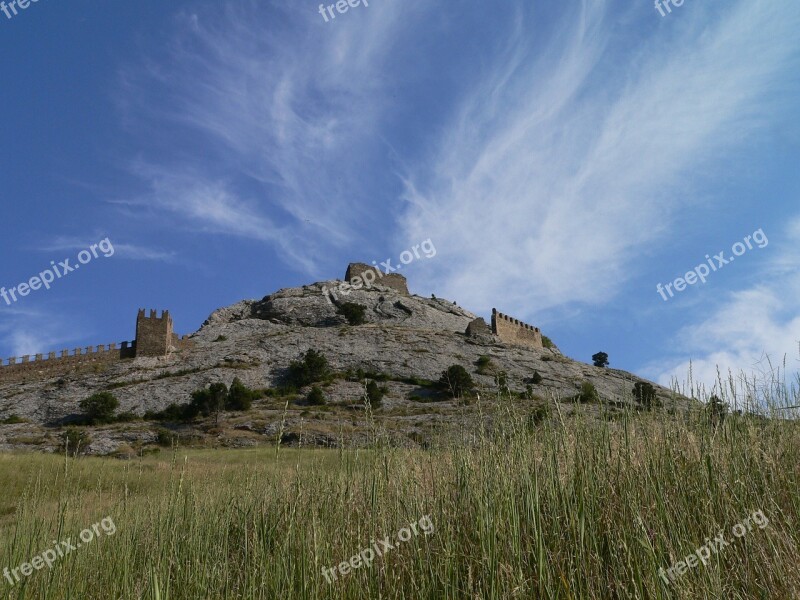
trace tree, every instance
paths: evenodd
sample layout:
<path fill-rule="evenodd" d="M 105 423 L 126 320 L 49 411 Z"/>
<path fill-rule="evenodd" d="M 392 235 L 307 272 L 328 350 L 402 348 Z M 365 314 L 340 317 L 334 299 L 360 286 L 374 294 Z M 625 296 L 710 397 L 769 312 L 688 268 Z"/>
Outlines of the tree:
<path fill-rule="evenodd" d="M 657 403 L 657 394 L 655 388 L 649 383 L 640 381 L 635 384 L 633 390 L 633 394 L 637 401 L 649 410 Z"/>
<path fill-rule="evenodd" d="M 381 405 L 383 397 L 386 393 L 386 389 L 379 387 L 375 381 L 371 380 L 366 385 L 366 396 L 371 408 L 376 408 Z"/>
<path fill-rule="evenodd" d="M 598 352 L 592 356 L 592 359 L 594 366 L 599 367 L 605 368 L 609 365 L 608 354 L 604 352 Z"/>
<path fill-rule="evenodd" d="M 215 417 L 215 424 L 218 424 L 220 413 L 224 410 L 228 396 L 228 387 L 223 383 L 215 383 L 210 385 L 209 390 L 210 403 L 209 406 L 211 412 Z"/>
<path fill-rule="evenodd" d="M 292 361 L 289 366 L 287 379 L 289 384 L 298 387 L 302 387 L 325 379 L 329 373 L 329 368 L 327 359 L 320 353 L 310 348 L 305 354 L 300 361 Z"/>
<path fill-rule="evenodd" d="M 471 377 L 464 367 L 460 365 L 452 365 L 447 370 L 443 371 L 438 384 L 452 395 L 451 396 L 456 398 L 460 397 L 474 389 L 474 383 Z"/>
<path fill-rule="evenodd" d="M 350 325 L 355 326 L 364 324 L 366 322 L 365 315 L 366 307 L 362 305 L 348 302 L 343 304 L 339 307 L 338 312 L 344 316 Z"/>
<path fill-rule="evenodd" d="M 201 389 L 192 393 L 192 403 L 185 409 L 184 416 L 187 420 L 194 418 L 199 414 L 205 417 L 215 415 L 215 423 L 218 424 L 220 413 L 224 410 L 228 396 L 228 391 L 227 386 L 223 383 L 214 383 L 207 388 Z"/>
<path fill-rule="evenodd" d="M 327 402 L 326 398 L 321 388 L 315 385 L 312 388 L 306 398 L 308 404 L 320 406 L 321 405 L 325 405 Z"/>
<path fill-rule="evenodd" d="M 226 407 L 227 410 L 238 411 L 246 411 L 251 409 L 254 392 L 245 386 L 237 376 L 233 381 L 228 392 Z"/>
<path fill-rule="evenodd" d="M 120 403 L 115 396 L 109 392 L 102 392 L 93 395 L 85 399 L 80 402 L 80 407 L 84 412 L 87 422 L 92 425 L 110 423 L 114 421 L 114 414 Z"/>

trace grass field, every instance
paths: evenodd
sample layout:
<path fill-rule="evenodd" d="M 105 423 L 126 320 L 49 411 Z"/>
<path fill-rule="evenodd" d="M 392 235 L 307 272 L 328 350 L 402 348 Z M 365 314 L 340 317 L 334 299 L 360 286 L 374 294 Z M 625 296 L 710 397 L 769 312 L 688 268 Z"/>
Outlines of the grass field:
<path fill-rule="evenodd" d="M 305 450 L 266 448 L 243 450 L 173 450 L 128 461 L 33 454 L 0 454 L 0 568 L 17 568 L 63 540 L 78 541 L 80 532 L 107 517 L 114 521 L 113 536 L 100 529 L 95 539 L 18 582 L 0 578 L 0 597 L 21 599 L 416 598 L 799 598 L 800 434 L 796 422 L 732 416 L 715 429 L 700 415 L 632 414 L 607 422 L 558 415 L 534 427 L 509 404 L 505 418 L 485 434 L 441 444 L 431 449 Z M 414 535 L 381 557 L 329 583 L 321 570 L 337 565 L 426 516 L 435 529 L 431 535 Z M 699 564 L 668 584 L 660 574 L 722 532 L 729 545 L 711 554 L 707 565 Z M 730 531 L 756 511 L 762 511 L 769 525 L 749 528 L 738 540 Z"/>

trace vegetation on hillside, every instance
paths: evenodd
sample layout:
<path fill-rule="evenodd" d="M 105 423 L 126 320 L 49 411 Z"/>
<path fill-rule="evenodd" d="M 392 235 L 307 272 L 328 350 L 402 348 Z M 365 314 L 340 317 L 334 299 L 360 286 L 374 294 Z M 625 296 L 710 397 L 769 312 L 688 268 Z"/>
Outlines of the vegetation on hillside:
<path fill-rule="evenodd" d="M 587 600 L 657 598 L 793 598 L 800 590 L 796 551 L 800 544 L 800 505 L 795 501 L 800 453 L 800 423 L 731 413 L 712 427 L 705 409 L 680 417 L 661 411 L 623 413 L 620 421 L 601 422 L 552 402 L 533 414 L 522 411 L 519 402 L 495 398 L 503 409 L 480 429 L 433 443 L 429 450 L 410 450 L 382 445 L 364 449 L 179 451 L 141 458 L 135 463 L 89 458 L 75 459 L 39 454 L 0 454 L 0 564 L 14 566 L 27 562 L 53 540 L 76 539 L 80 531 L 108 516 L 114 519 L 116 534 L 99 538 L 7 591 L 14 599 L 55 598 L 231 599 L 246 598 L 579 598 Z M 432 535 L 415 535 L 375 561 L 329 583 L 322 573 L 389 535 L 394 543 L 401 529 L 425 516 L 434 524 Z M 670 583 L 660 574 L 722 532 L 730 544 Z M 750 529 L 738 540 L 730 531 L 756 511 L 762 511 L 769 524 Z M 162 432 L 164 446 L 175 441 L 169 432 Z"/>

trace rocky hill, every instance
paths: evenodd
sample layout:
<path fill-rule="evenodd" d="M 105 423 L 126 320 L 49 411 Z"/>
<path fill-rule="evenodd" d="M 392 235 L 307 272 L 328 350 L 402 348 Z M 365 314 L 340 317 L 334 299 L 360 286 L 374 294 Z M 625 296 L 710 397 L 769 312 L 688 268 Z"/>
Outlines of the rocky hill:
<path fill-rule="evenodd" d="M 498 396 L 497 374 L 505 371 L 509 388 L 502 392 L 523 409 L 558 403 L 563 415 L 576 410 L 612 414 L 626 406 L 640 408 L 630 392 L 638 377 L 623 371 L 599 368 L 566 358 L 555 348 L 529 348 L 505 344 L 486 327 L 476 327 L 476 316 L 449 301 L 412 295 L 375 283 L 370 289 L 352 290 L 345 301 L 365 306 L 364 324 L 350 325 L 336 305 L 322 291 L 334 289 L 343 282 L 329 281 L 279 291 L 260 300 L 249 300 L 215 311 L 182 349 L 160 358 L 144 357 L 79 368 L 64 375 L 36 381 L 0 384 L 0 420 L 21 418 L 27 422 L 0 426 L 0 449 L 32 448 L 51 452 L 58 448 L 64 427 L 80 415 L 79 402 L 93 393 L 110 390 L 120 401 L 118 412 L 133 412 L 142 417 L 147 411 L 160 411 L 172 403 L 189 403 L 192 392 L 216 382 L 230 383 L 237 377 L 249 388 L 271 391 L 246 413 L 226 413 L 220 423 L 168 424 L 140 421 L 91 428 L 90 453 L 130 455 L 165 438 L 165 430 L 184 443 L 240 446 L 276 442 L 325 445 L 368 443 L 376 428 L 396 444 L 425 443 L 433 434 L 449 427 L 461 428 L 477 419 L 477 396 L 469 405 L 441 395 L 432 385 L 450 365 L 462 365 L 471 373 L 485 404 L 480 414 L 491 415 L 490 405 Z M 328 406 L 308 406 L 304 400 L 308 389 L 277 393 L 290 363 L 311 348 L 323 354 L 338 375 L 324 386 Z M 389 390 L 380 407 L 367 416 L 364 404 L 364 373 L 376 379 Z M 571 402 L 585 381 L 594 384 L 600 398 L 586 405 Z M 674 397 L 668 390 L 656 386 L 660 404 L 680 411 L 689 400 Z"/>

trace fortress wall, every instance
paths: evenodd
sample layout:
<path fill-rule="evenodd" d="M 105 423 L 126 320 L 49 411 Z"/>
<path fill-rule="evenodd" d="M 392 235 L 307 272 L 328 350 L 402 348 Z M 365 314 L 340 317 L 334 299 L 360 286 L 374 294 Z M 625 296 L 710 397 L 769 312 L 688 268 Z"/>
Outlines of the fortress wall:
<path fill-rule="evenodd" d="M 98 364 L 115 362 L 125 358 L 133 358 L 135 354 L 135 342 L 124 342 L 118 347 L 116 343 L 75 349 L 71 355 L 69 350 L 62 350 L 58 353 L 50 351 L 46 359 L 41 353 L 32 358 L 28 355 L 20 357 L 12 357 L 7 360 L 0 360 L 0 383 L 15 382 L 47 378 L 68 373 L 77 367 L 88 364 Z"/>
<path fill-rule="evenodd" d="M 163 311 L 162 316 L 158 317 L 155 310 L 151 310 L 149 318 L 143 310 L 139 310 L 136 328 L 137 340 L 132 342 L 122 342 L 118 348 L 117 343 L 75 349 L 71 352 L 65 349 L 58 352 L 49 352 L 46 357 L 42 353 L 32 356 L 12 357 L 6 360 L 0 359 L 0 383 L 12 383 L 49 378 L 67 374 L 82 366 L 96 364 L 105 364 L 140 356 L 166 357 L 171 350 L 192 347 L 193 341 L 187 336 L 180 337 L 174 333 L 172 321 L 168 311 Z"/>
<path fill-rule="evenodd" d="M 363 274 L 368 271 L 372 271 L 366 280 L 372 281 L 374 284 L 388 287 L 404 295 L 409 296 L 409 292 L 406 278 L 404 276 L 394 273 L 384 274 L 382 270 L 376 266 L 371 266 L 364 263 L 352 263 L 348 265 L 344 280 L 349 283 L 356 277 L 360 277 L 364 279 Z"/>
<path fill-rule="evenodd" d="M 533 348 L 543 348 L 542 335 L 539 329 L 503 314 L 494 309 L 492 315 L 492 332 L 500 338 L 502 342 Z"/>

